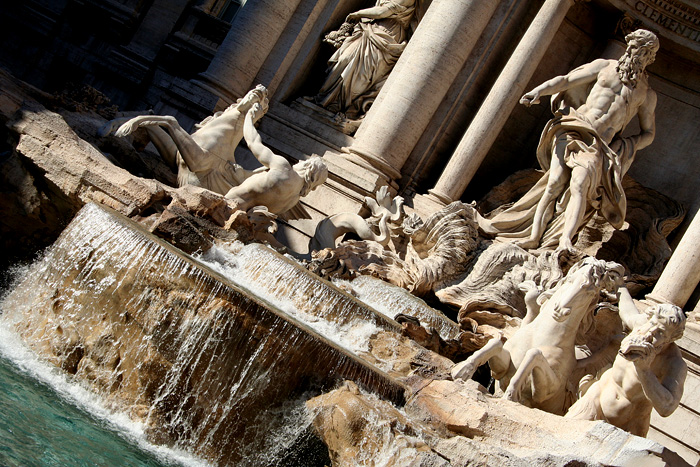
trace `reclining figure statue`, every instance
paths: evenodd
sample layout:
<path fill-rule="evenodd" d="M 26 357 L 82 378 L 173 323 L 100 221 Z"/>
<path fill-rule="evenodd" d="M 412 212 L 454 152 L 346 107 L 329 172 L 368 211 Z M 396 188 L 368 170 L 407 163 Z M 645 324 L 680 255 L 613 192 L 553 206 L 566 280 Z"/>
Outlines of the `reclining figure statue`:
<path fill-rule="evenodd" d="M 504 344 L 500 338 L 493 338 L 481 349 L 477 351 L 465 361 L 455 365 L 452 371 L 453 378 L 469 379 L 479 366 L 488 362 L 493 376 L 498 381 L 500 389 L 505 389 L 504 397 L 531 407 L 562 415 L 566 409 L 567 383 L 576 366 L 575 343 L 580 326 L 585 330 L 602 295 L 615 293 L 621 281 L 624 270 L 619 264 L 587 257 L 573 266 L 562 280 L 552 289 L 541 294 L 535 302 L 534 282 L 523 284 L 531 289 L 526 295 L 527 313 L 520 327 Z"/>
<path fill-rule="evenodd" d="M 284 157 L 274 154 L 270 149 L 263 145 L 261 138 L 254 125 L 255 121 L 261 117 L 265 110 L 260 103 L 255 103 L 245 116 L 243 130 L 245 141 L 253 154 L 268 170 L 252 174 L 239 185 L 232 188 L 226 193 L 225 197 L 234 201 L 239 210 L 247 211 L 256 206 L 265 206 L 272 214 L 283 215 L 286 219 L 297 218 L 309 218 L 308 213 L 298 204 L 299 199 L 325 182 L 329 171 L 320 156 L 313 156 L 292 166 Z"/>
<path fill-rule="evenodd" d="M 256 114 L 257 119 L 263 116 L 268 107 L 267 92 L 265 86 L 259 85 L 234 104 L 202 121 L 191 135 L 181 127 L 174 116 L 143 115 L 129 119 L 115 119 L 100 130 L 101 135 L 109 133 L 119 125 L 114 135 L 121 137 L 127 136 L 142 127 L 163 158 L 173 169 L 177 168 L 178 186 L 191 185 L 199 186 L 224 195 L 233 187 L 238 185 L 253 173 L 245 170 L 235 162 L 234 152 L 243 137 L 243 118 L 254 104 L 261 104 L 263 111 Z"/>
<path fill-rule="evenodd" d="M 630 332 L 622 341 L 620 349 L 611 368 L 605 371 L 602 375 L 567 412 L 566 417 L 590 420 L 604 420 L 635 435 L 646 436 L 649 428 L 652 407 L 663 417 L 671 415 L 679 405 L 687 373 L 687 366 L 681 355 L 680 350 L 674 342 L 681 337 L 684 331 L 686 318 L 684 312 L 676 305 L 664 304 L 651 307 L 644 313 L 640 313 L 626 288 L 621 287 L 619 307 L 621 319 Z"/>

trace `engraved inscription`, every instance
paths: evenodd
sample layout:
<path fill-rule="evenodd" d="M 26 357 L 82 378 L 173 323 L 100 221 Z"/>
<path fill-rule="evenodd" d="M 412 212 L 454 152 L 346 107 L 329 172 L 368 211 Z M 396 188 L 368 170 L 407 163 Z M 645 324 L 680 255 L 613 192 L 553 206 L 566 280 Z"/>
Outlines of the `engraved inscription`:
<path fill-rule="evenodd" d="M 660 27 L 695 42 L 700 42 L 700 11 L 676 1 L 672 0 L 627 0 L 628 4 L 633 7 L 635 11 L 653 22 Z"/>

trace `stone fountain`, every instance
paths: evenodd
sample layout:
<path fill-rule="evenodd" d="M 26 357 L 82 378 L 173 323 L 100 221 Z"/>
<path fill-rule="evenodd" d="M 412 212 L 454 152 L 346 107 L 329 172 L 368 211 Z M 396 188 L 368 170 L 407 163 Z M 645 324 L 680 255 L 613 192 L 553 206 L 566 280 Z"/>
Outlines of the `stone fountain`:
<path fill-rule="evenodd" d="M 2 303 L 2 325 L 14 329 L 29 348 L 101 397 L 108 407 L 143 424 L 150 442 L 186 450 L 216 465 L 326 465 L 402 465 L 595 465 L 684 464 L 678 456 L 657 443 L 629 434 L 607 423 L 567 419 L 495 397 L 475 381 L 463 381 L 451 374 L 455 363 L 497 336 L 510 337 L 525 316 L 523 304 L 533 304 L 518 291 L 518 284 L 530 279 L 536 290 L 552 288 L 564 275 L 564 266 L 551 254 L 536 255 L 477 236 L 475 207 L 455 202 L 425 220 L 412 215 L 387 248 L 372 240 L 349 241 L 316 255 L 306 267 L 258 242 L 271 236 L 258 212 L 237 211 L 220 195 L 189 187 L 178 189 L 116 169 L 106 157 L 69 130 L 61 116 L 17 99 L 8 127 L 18 136 L 15 150 L 46 174 L 47 186 L 61 193 L 62 214 L 71 221 L 56 241 L 13 287 Z M 461 308 L 456 321 L 427 305 L 416 294 Z M 603 329 L 616 329 L 609 313 L 597 309 Z M 592 350 L 605 348 L 610 342 L 599 338 Z M 484 299 L 484 290 L 493 290 L 491 301 Z M 83 170 L 87 159 L 93 167 Z"/>

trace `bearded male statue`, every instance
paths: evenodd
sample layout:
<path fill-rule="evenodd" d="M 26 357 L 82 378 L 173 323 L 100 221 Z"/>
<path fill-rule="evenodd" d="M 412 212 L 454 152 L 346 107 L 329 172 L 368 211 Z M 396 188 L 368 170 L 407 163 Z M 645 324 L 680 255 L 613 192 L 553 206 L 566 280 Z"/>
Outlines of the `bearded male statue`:
<path fill-rule="evenodd" d="M 622 323 L 632 331 L 622 340 L 620 348 L 611 368 L 605 371 L 601 376 L 569 410 L 565 417 L 590 420 L 604 420 L 635 435 L 646 436 L 649 429 L 652 407 L 663 417 L 671 415 L 680 403 L 687 373 L 687 366 L 675 341 L 683 335 L 686 318 L 684 312 L 676 305 L 664 304 L 651 307 L 644 313 L 639 312 L 626 288 L 621 286 L 619 307 Z"/>
<path fill-rule="evenodd" d="M 565 75 L 556 77 L 536 87 L 521 98 L 520 102 L 527 106 L 539 103 L 542 96 L 551 95 L 554 116 L 544 128 L 537 151 L 538 162 L 546 172 L 537 184 L 512 206 L 489 219 L 480 217 L 479 224 L 484 233 L 497 237 L 515 240 L 523 249 L 554 248 L 573 251 L 573 239 L 595 212 L 599 212 L 614 228 L 621 228 L 625 220 L 626 200 L 622 185 L 622 178 L 630 166 L 637 151 L 651 144 L 655 134 L 654 113 L 657 97 L 648 85 L 645 67 L 652 63 L 659 48 L 659 41 L 653 33 L 640 29 L 626 36 L 627 50 L 619 60 L 599 59 L 581 66 Z M 640 134 L 622 138 L 621 133 L 636 114 L 639 120 Z"/>

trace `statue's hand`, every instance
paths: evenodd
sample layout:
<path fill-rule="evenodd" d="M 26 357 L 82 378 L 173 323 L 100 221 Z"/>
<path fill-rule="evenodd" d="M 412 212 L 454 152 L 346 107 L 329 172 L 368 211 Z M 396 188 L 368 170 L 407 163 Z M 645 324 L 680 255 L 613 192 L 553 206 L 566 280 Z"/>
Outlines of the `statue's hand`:
<path fill-rule="evenodd" d="M 537 91 L 536 93 L 534 90 L 527 93 L 521 97 L 520 102 L 522 104 L 526 106 L 527 107 L 531 107 L 529 106 L 534 105 L 539 104 L 540 100 L 540 95 Z"/>
<path fill-rule="evenodd" d="M 657 354 L 652 350 L 651 350 L 641 355 L 634 360 L 635 367 L 639 369 L 649 369 L 655 358 Z"/>
<path fill-rule="evenodd" d="M 354 23 L 358 22 L 362 19 L 362 15 L 358 14 L 358 12 L 353 12 L 355 13 L 350 13 L 346 18 L 346 22 L 350 23 Z"/>
<path fill-rule="evenodd" d="M 253 121 L 254 122 L 255 122 L 260 118 L 262 117 L 265 112 L 261 104 L 259 103 L 254 103 L 249 112 Z"/>

